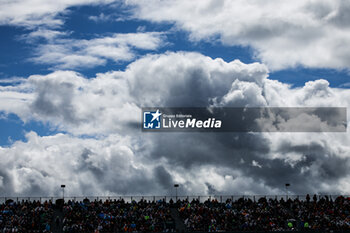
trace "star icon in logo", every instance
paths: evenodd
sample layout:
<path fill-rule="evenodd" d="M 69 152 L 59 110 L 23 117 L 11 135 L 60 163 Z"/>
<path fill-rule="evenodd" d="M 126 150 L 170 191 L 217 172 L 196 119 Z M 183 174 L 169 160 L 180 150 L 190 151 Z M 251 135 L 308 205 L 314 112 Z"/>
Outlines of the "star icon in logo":
<path fill-rule="evenodd" d="M 153 122 L 155 120 L 159 121 L 159 115 L 160 117 L 162 113 L 159 113 L 159 109 L 155 112 L 157 113 L 152 113 L 152 117 L 153 115 L 151 122 Z"/>

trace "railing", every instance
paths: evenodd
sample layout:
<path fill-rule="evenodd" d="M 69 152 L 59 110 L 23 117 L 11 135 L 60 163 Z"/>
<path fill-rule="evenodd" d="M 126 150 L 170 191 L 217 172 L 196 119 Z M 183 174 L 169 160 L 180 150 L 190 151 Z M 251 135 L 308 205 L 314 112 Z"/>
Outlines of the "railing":
<path fill-rule="evenodd" d="M 172 199 L 174 202 L 178 200 L 188 200 L 190 201 L 196 199 L 202 202 L 215 199 L 222 204 L 228 200 L 235 201 L 241 198 L 247 199 L 251 199 L 253 201 L 257 201 L 261 198 L 271 199 L 275 199 L 279 200 L 288 198 L 292 199 L 306 200 L 306 195 L 243 195 L 203 195 L 195 196 L 197 195 L 183 196 L 140 196 L 136 195 L 134 196 L 70 196 L 64 197 L 65 202 L 69 200 L 76 201 L 82 201 L 87 198 L 91 201 L 98 200 L 96 201 L 117 200 L 123 199 L 126 202 L 138 201 L 142 200 L 149 201 L 153 201 L 164 200 L 168 202 Z M 50 201 L 54 202 L 58 199 L 62 199 L 62 197 L 55 196 L 53 197 L 0 197 L 0 203 L 3 203 L 10 199 L 16 202 L 29 201 L 38 201 L 42 203 L 46 201 Z M 318 201 L 322 197 L 327 197 L 330 199 L 335 200 L 338 196 L 350 197 L 350 195 L 333 194 L 331 195 L 324 194 L 320 195 L 316 195 Z M 313 195 L 310 195 L 310 199 L 313 200 Z"/>

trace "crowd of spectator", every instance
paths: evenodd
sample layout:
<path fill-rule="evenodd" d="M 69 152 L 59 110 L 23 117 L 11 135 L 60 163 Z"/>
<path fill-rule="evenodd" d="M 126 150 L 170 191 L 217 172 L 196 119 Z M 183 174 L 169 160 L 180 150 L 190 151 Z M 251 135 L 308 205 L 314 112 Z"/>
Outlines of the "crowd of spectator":
<path fill-rule="evenodd" d="M 271 199 L 261 198 L 257 201 L 247 198 L 242 198 L 234 201 L 229 199 L 223 202 L 213 199 L 209 199 L 204 202 L 197 200 L 179 200 L 175 203 L 171 199 L 168 203 L 164 200 L 152 201 L 145 200 L 126 202 L 122 199 L 101 201 L 101 200 L 90 201 L 86 199 L 82 201 L 61 201 L 54 204 L 50 201 L 42 203 L 38 201 L 23 201 L 19 202 L 7 201 L 0 205 L 0 233 L 25 232 L 31 233 L 52 232 L 54 228 L 60 232 L 75 233 L 140 232 L 173 232 L 180 229 L 189 232 L 223 232 L 227 231 L 236 232 L 296 231 L 341 232 L 350 232 L 350 198 L 339 197 L 334 200 L 326 196 L 319 198 L 315 196 L 311 199 L 309 195 L 304 199 Z"/>
<path fill-rule="evenodd" d="M 63 224 L 63 232 L 87 232 L 97 232 L 101 233 L 106 232 L 171 232 L 175 231 L 175 223 L 170 213 L 169 203 L 166 203 L 164 200 L 149 202 L 142 200 L 138 202 L 134 201 L 127 203 L 123 199 L 110 201 L 111 200 L 89 202 L 88 200 L 80 202 L 68 201 L 63 208 L 64 217 L 62 222 Z"/>
<path fill-rule="evenodd" d="M 15 202 L 10 200 L 0 205 L 0 232 L 3 233 L 23 232 L 28 233 L 51 232 L 52 217 L 53 215 L 52 202 L 47 202 L 41 203 L 37 201 L 30 202 L 30 201 Z"/>
<path fill-rule="evenodd" d="M 338 231 L 350 231 L 350 198 L 339 197 L 334 201 L 327 197 L 318 199 L 315 195 L 311 201 L 308 195 L 305 200 L 294 199 L 282 200 L 261 198 L 256 202 L 250 199 L 240 199 L 236 201 L 227 200 L 225 203 L 220 203 L 216 200 L 208 200 L 201 204 L 197 199 L 190 202 L 181 200 L 179 211 L 181 217 L 188 231 L 218 232 L 223 231 L 313 231 L 311 230 L 326 232 L 333 230 Z"/>

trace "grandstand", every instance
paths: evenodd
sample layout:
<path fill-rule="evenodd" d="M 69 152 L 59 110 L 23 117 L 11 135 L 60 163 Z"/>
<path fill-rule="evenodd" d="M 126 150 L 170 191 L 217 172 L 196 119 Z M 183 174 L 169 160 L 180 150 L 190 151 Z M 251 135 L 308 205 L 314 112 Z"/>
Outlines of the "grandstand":
<path fill-rule="evenodd" d="M 303 196 L 247 196 L 223 196 L 173 197 L 169 196 L 159 197 L 142 197 L 136 196 L 83 198 L 79 197 L 57 198 L 3 198 L 0 207 L 0 232 L 92 232 L 211 232 L 287 232 L 291 231 L 304 232 L 350 232 L 350 197 L 346 196 L 323 195 Z"/>

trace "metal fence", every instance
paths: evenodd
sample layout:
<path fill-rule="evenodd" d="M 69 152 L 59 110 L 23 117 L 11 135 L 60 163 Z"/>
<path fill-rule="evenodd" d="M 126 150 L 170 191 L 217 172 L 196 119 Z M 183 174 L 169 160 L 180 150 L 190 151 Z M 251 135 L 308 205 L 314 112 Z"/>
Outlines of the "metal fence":
<path fill-rule="evenodd" d="M 65 201 L 71 200 L 72 201 L 77 201 L 79 202 L 85 199 L 89 199 L 90 201 L 94 201 L 119 200 L 123 199 L 124 201 L 129 203 L 133 201 L 137 202 L 141 200 L 150 201 L 154 201 L 163 200 L 167 202 L 171 200 L 175 202 L 178 200 L 182 201 L 185 200 L 191 201 L 193 200 L 197 200 L 201 202 L 204 202 L 208 200 L 216 200 L 221 203 L 225 203 L 227 201 L 233 202 L 241 198 L 247 199 L 251 199 L 253 201 L 257 201 L 261 198 L 282 200 L 281 199 L 287 200 L 287 198 L 293 199 L 306 200 L 306 195 L 243 195 L 203 195 L 195 196 L 197 195 L 185 196 L 139 196 L 134 196 L 70 196 L 64 197 Z M 3 203 L 10 199 L 16 202 L 29 201 L 38 201 L 42 203 L 46 201 L 50 201 L 54 202 L 58 199 L 62 199 L 62 197 L 54 196 L 56 197 L 0 197 L 0 203 Z M 350 195 L 333 194 L 331 195 L 323 194 L 321 195 L 316 195 L 317 200 L 327 196 L 329 199 L 334 200 L 339 196 L 350 197 Z M 313 195 L 310 195 L 311 200 L 313 199 Z"/>

